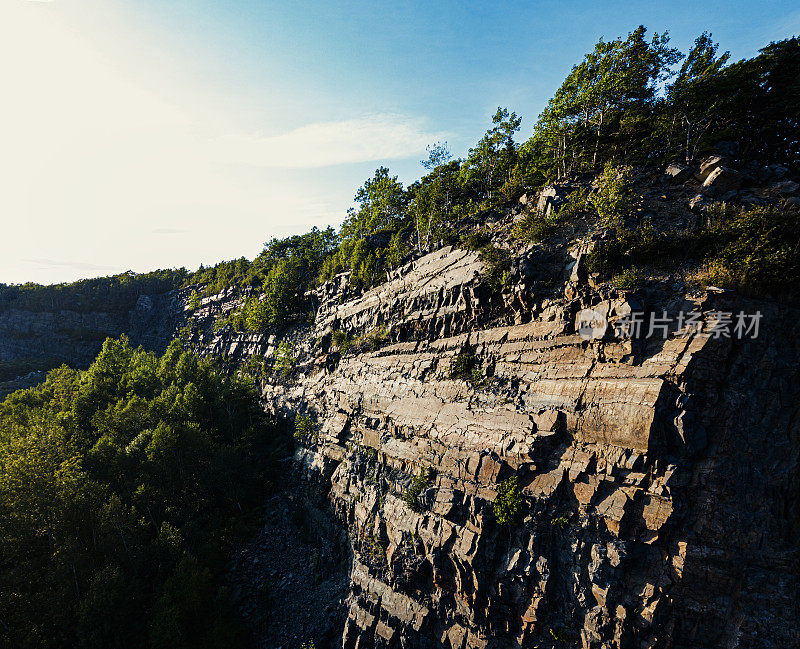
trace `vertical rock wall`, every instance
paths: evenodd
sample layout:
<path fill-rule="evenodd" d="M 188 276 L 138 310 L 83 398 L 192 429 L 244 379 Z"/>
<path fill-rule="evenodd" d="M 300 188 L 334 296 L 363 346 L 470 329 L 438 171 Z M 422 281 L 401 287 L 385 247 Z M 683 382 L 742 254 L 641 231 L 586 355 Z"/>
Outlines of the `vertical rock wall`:
<path fill-rule="evenodd" d="M 586 341 L 575 330 L 577 313 L 590 306 L 612 321 L 641 306 L 619 291 L 582 285 L 573 266 L 563 270 L 575 280 L 561 297 L 537 298 L 521 284 L 503 296 L 493 295 L 483 285 L 476 254 L 443 249 L 402 269 L 387 284 L 348 300 L 332 285 L 323 288 L 315 327 L 294 343 L 301 362 L 292 384 L 268 383 L 263 394 L 266 406 L 286 414 L 306 412 L 317 421 L 316 436 L 298 448 L 297 459 L 309 477 L 327 486 L 330 504 L 348 529 L 354 556 L 343 647 L 787 647 L 799 644 L 797 565 L 798 341 L 789 310 L 721 295 L 649 295 L 648 310 L 701 310 L 707 319 L 716 310 L 764 312 L 759 339 L 743 341 L 672 331 L 667 339 L 621 340 L 609 332 L 602 340 Z M 524 499 L 523 514 L 515 525 L 498 525 L 492 508 L 500 483 L 516 475 Z M 373 351 L 341 353 L 330 341 L 335 330 L 386 340 Z M 270 355 L 275 343 L 260 339 L 242 342 L 253 352 Z M 451 368 L 457 358 L 468 359 L 474 372 L 454 378 Z M 428 474 L 417 496 L 409 497 L 414 479 L 424 468 Z M 532 305 L 526 309 L 508 309 L 514 302 Z"/>

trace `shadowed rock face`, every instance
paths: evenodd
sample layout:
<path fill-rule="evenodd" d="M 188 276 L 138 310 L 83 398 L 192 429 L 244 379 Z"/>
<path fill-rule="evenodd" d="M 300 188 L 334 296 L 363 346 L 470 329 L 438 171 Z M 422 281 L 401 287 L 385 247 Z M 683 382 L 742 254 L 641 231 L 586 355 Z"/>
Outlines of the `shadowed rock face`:
<path fill-rule="evenodd" d="M 794 310 L 723 295 L 650 294 L 645 311 L 701 311 L 707 321 L 719 310 L 763 314 L 760 336 L 752 341 L 671 331 L 668 338 L 619 340 L 610 326 L 603 339 L 586 341 L 575 331 L 578 312 L 592 307 L 612 323 L 639 306 L 625 292 L 588 286 L 574 270 L 576 256 L 562 261 L 567 290 L 544 298 L 520 270 L 530 263 L 530 250 L 515 259 L 514 284 L 502 294 L 492 294 L 482 282 L 477 254 L 445 248 L 401 268 L 386 284 L 360 295 L 348 294 L 343 277 L 320 288 L 316 322 L 289 334 L 298 363 L 293 381 L 265 380 L 262 391 L 265 407 L 281 414 L 310 413 L 316 421 L 316 436 L 297 449 L 296 460 L 306 477 L 327 492 L 330 505 L 348 531 L 353 558 L 342 639 L 344 648 L 385 647 L 790 647 L 799 643 L 797 536 L 799 359 Z M 210 352 L 235 360 L 276 353 L 277 336 L 209 333 L 194 340 Z M 516 525 L 499 526 L 492 511 L 500 482 L 516 475 L 525 504 Z M 206 299 L 194 319 L 200 325 L 233 306 L 231 295 Z M 336 329 L 382 342 L 341 352 L 330 342 Z M 429 476 L 415 498 L 409 498 L 410 484 L 424 467 Z M 473 371 L 453 377 L 457 358 L 467 358 Z"/>
<path fill-rule="evenodd" d="M 162 353 L 172 338 L 182 317 L 184 300 L 189 296 L 185 290 L 164 294 L 140 296 L 134 309 L 127 311 L 101 311 L 81 312 L 68 310 L 48 311 L 29 311 L 20 309 L 0 307 L 0 362 L 21 361 L 37 368 L 43 366 L 52 367 L 63 362 L 78 369 L 88 367 L 96 356 L 106 338 L 127 335 L 133 344 Z M 38 371 L 0 385 L 0 399 L 13 390 L 35 385 L 45 379 L 45 371 Z"/>

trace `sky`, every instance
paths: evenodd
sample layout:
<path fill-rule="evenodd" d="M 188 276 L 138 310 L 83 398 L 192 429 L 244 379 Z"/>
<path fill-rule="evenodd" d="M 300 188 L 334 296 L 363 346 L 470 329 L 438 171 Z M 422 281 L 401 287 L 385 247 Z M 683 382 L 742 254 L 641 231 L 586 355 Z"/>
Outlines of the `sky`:
<path fill-rule="evenodd" d="M 506 106 L 523 117 L 520 139 L 528 139 L 537 116 L 570 69 L 602 37 L 611 39 L 643 24 L 653 31 L 670 33 L 673 45 L 685 51 L 697 35 L 706 30 L 736 59 L 751 56 L 766 43 L 800 33 L 800 8 L 795 1 L 722 0 L 654 2 L 580 0 L 553 2 L 407 2 L 219 0 L 0 0 L 0 283 L 54 283 L 121 272 L 185 266 L 191 270 L 226 259 L 256 256 L 266 240 L 342 223 L 357 187 L 382 163 L 408 184 L 420 176 L 426 145 L 444 140 L 458 157 L 483 135 L 497 106 Z"/>

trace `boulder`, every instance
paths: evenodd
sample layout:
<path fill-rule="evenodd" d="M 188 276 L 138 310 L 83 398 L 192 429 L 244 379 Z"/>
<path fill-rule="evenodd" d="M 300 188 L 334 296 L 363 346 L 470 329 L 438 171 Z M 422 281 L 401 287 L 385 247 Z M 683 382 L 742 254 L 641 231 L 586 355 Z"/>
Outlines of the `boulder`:
<path fill-rule="evenodd" d="M 708 175 L 703 183 L 703 193 L 710 195 L 720 196 L 728 192 L 738 190 L 742 181 L 741 174 L 737 171 L 724 166 L 718 166 Z"/>
<path fill-rule="evenodd" d="M 554 208 L 563 204 L 571 188 L 563 186 L 555 186 L 551 185 L 543 188 L 539 196 L 537 204 L 537 211 L 544 216 L 549 216 Z"/>
<path fill-rule="evenodd" d="M 667 166 L 664 172 L 667 179 L 670 184 L 680 184 L 688 180 L 692 175 L 692 168 L 682 163 L 674 162 Z"/>
<path fill-rule="evenodd" d="M 800 188 L 800 184 L 796 182 L 790 181 L 784 181 L 776 184 L 774 187 L 778 194 L 787 196 L 789 195 L 796 194 Z"/>
<path fill-rule="evenodd" d="M 700 164 L 699 169 L 695 177 L 700 181 L 703 182 L 707 179 L 709 175 L 719 167 L 726 163 L 727 161 L 724 157 L 717 155 L 713 155 L 704 159 Z"/>

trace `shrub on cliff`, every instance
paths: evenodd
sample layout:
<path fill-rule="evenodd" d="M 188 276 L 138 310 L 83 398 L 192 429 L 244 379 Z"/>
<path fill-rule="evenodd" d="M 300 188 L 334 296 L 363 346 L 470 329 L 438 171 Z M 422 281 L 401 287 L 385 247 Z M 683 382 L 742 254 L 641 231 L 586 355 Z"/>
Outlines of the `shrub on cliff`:
<path fill-rule="evenodd" d="M 630 186 L 632 173 L 630 166 L 607 163 L 603 172 L 597 179 L 597 191 L 590 196 L 589 200 L 601 219 L 608 224 L 624 225 L 626 218 L 631 215 L 635 203 L 636 197 Z"/>
<path fill-rule="evenodd" d="M 317 432 L 315 423 L 312 417 L 309 415 L 298 414 L 295 418 L 294 432 L 294 436 L 297 441 L 303 444 L 310 444 L 316 441 Z"/>
<path fill-rule="evenodd" d="M 278 345 L 275 355 L 275 360 L 274 367 L 281 379 L 287 382 L 291 380 L 294 372 L 297 360 L 288 342 L 284 341 Z"/>
<path fill-rule="evenodd" d="M 523 500 L 519 488 L 516 476 L 512 477 L 498 484 L 498 493 L 493 504 L 493 511 L 495 519 L 498 524 L 506 526 L 514 525 L 518 523 L 522 513 Z"/>
<path fill-rule="evenodd" d="M 711 221 L 703 235 L 708 251 L 698 277 L 703 284 L 735 289 L 749 294 L 797 292 L 800 279 L 800 222 L 796 214 L 785 212 L 769 207 L 758 207 L 753 209 L 719 208 L 711 214 Z"/>
<path fill-rule="evenodd" d="M 480 258 L 484 265 L 484 276 L 489 287 L 495 292 L 508 287 L 509 281 L 509 273 L 511 265 L 510 253 L 506 250 L 490 244 L 482 248 L 480 252 Z"/>
<path fill-rule="evenodd" d="M 427 487 L 431 478 L 430 471 L 427 467 L 422 467 L 417 475 L 412 477 L 411 483 L 404 496 L 404 501 L 411 510 L 418 513 L 422 511 L 422 504 L 419 499 L 422 493 Z"/>
<path fill-rule="evenodd" d="M 674 232 L 657 232 L 650 221 L 646 220 L 634 227 L 618 226 L 611 237 L 598 243 L 588 259 L 588 269 L 608 278 L 615 276 L 622 281 L 620 288 L 632 288 L 639 284 L 642 274 L 636 269 L 644 265 L 673 267 L 679 262 L 688 262 L 700 266 L 691 279 L 705 286 L 714 285 L 756 295 L 795 294 L 800 279 L 800 222 L 795 214 L 767 206 L 751 208 L 718 204 L 705 213 L 705 222 L 697 229 Z"/>

